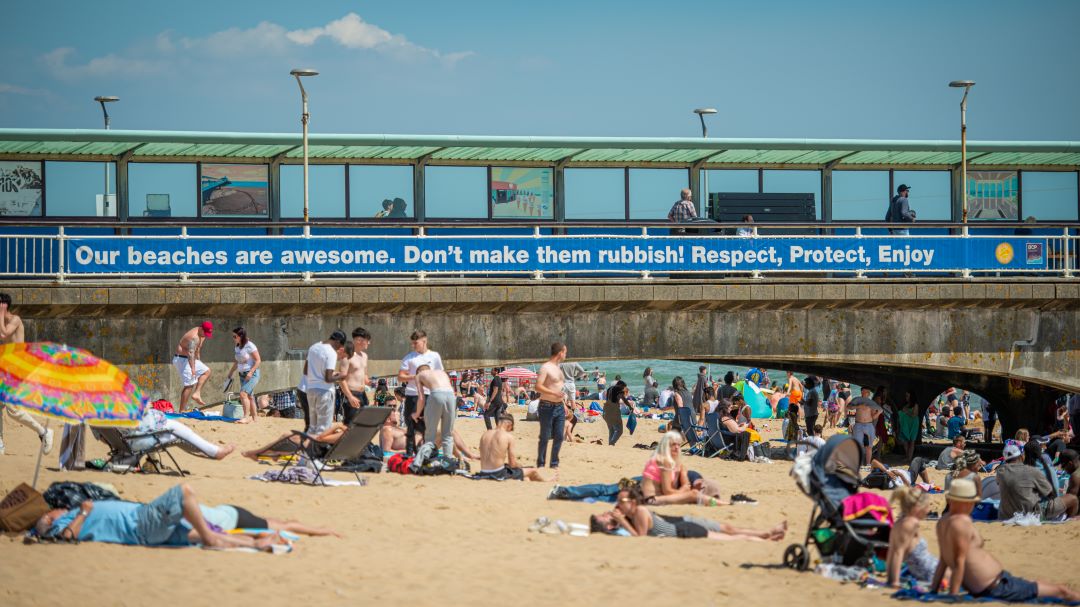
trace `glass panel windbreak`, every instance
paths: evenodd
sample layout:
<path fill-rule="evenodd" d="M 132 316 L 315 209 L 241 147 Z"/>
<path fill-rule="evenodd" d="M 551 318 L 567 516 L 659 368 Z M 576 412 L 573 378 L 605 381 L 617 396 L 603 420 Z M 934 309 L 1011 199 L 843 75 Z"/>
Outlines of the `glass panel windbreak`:
<path fill-rule="evenodd" d="M 1034 217 L 1036 221 L 1077 221 L 1078 185 L 1077 172 L 1040 172 L 1022 171 L 1021 182 L 1022 198 L 1021 202 L 1024 218 Z"/>
<path fill-rule="evenodd" d="M 564 170 L 565 210 L 565 219 L 586 220 L 624 220 L 626 211 L 625 186 L 625 170 L 621 169 L 582 168 Z"/>
<path fill-rule="evenodd" d="M 770 193 L 814 193 L 815 207 L 815 215 L 817 219 L 821 219 L 821 182 L 820 171 L 814 170 L 765 170 L 763 174 L 763 192 Z"/>
<path fill-rule="evenodd" d="M 1017 171 L 973 171 L 969 169 L 967 173 L 967 198 L 968 218 L 974 220 L 999 220 L 1014 221 L 1019 218 L 1019 175 Z"/>
<path fill-rule="evenodd" d="M 947 171 L 895 171 L 893 177 L 893 190 L 891 195 L 897 194 L 896 189 L 905 184 L 910 188 L 909 197 L 909 207 L 917 212 L 917 221 L 948 221 L 952 219 L 951 204 L 951 174 Z M 882 209 L 882 219 L 884 216 L 884 209 Z"/>
<path fill-rule="evenodd" d="M 197 168 L 194 163 L 129 163 L 128 171 L 129 198 L 128 196 L 129 217 L 133 219 L 146 218 L 195 217 L 198 211 Z"/>
<path fill-rule="evenodd" d="M 269 206 L 269 166 L 265 164 L 217 164 L 205 163 L 201 165 L 200 186 L 201 213 L 203 217 L 267 217 Z"/>
<path fill-rule="evenodd" d="M 491 216 L 495 219 L 554 219 L 554 203 L 553 168 L 505 167 L 492 167 L 490 184 L 491 202 Z"/>
<path fill-rule="evenodd" d="M 427 166 L 425 176 L 425 190 L 426 216 L 432 218 L 486 219 L 488 215 L 487 192 L 487 169 L 483 167 Z"/>
<path fill-rule="evenodd" d="M 356 219 L 382 218 L 399 219 L 413 218 L 415 215 L 413 195 L 413 169 L 412 165 L 400 166 L 378 165 L 350 165 L 349 170 L 349 193 L 350 217 Z"/>
<path fill-rule="evenodd" d="M 41 216 L 43 212 L 43 163 L 39 161 L 0 161 L 0 216 Z"/>
<path fill-rule="evenodd" d="M 115 163 L 51 161 L 45 163 L 46 210 L 48 216 L 69 217 L 116 217 L 116 180 Z M 108 184 L 106 197 L 106 181 Z"/>
<path fill-rule="evenodd" d="M 309 216 L 313 218 L 345 218 L 345 165 L 309 165 Z M 282 218 L 303 218 L 303 165 L 298 165 L 280 165 L 281 214 Z"/>
<path fill-rule="evenodd" d="M 832 217 L 836 221 L 869 220 L 880 221 L 884 219 L 890 201 L 889 188 L 889 173 L 885 171 L 832 171 Z"/>
<path fill-rule="evenodd" d="M 713 193 L 757 193 L 759 188 L 758 170 L 701 170 L 702 180 L 702 191 Z"/>
<path fill-rule="evenodd" d="M 689 172 L 684 169 L 630 169 L 629 174 L 630 208 L 630 219 L 666 221 L 667 216 L 673 205 L 680 200 L 680 190 L 689 187 Z"/>

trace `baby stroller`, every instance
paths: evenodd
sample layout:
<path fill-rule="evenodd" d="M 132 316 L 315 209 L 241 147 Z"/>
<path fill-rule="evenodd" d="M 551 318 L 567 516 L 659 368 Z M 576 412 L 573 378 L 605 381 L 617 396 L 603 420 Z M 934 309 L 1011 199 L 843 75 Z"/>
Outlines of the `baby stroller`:
<path fill-rule="evenodd" d="M 786 567 L 798 570 L 806 570 L 810 563 L 808 548 L 811 543 L 816 545 L 823 560 L 848 566 L 855 565 L 870 567 L 875 555 L 883 559 L 887 552 L 892 520 L 888 502 L 878 494 L 857 492 L 860 484 L 859 471 L 863 450 L 856 440 L 848 435 L 835 435 L 813 455 L 806 454 L 799 456 L 791 472 L 801 490 L 815 502 L 806 537 L 802 544 L 792 544 L 784 551 L 783 562 Z"/>

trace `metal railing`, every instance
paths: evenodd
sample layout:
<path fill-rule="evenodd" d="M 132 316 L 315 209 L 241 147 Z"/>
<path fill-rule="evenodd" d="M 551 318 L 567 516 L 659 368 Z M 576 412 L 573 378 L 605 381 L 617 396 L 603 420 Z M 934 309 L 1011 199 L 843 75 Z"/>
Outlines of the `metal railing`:
<path fill-rule="evenodd" d="M 890 224 L 879 223 L 779 224 L 679 224 L 648 222 L 565 223 L 535 222 L 502 223 L 457 221 L 416 225 L 344 222 L 223 223 L 212 226 L 177 223 L 153 224 L 80 223 L 69 226 L 48 222 L 27 224 L 0 234 L 0 278 L 60 282 L 131 278 L 185 282 L 194 278 L 216 281 L 242 279 L 276 280 L 315 279 L 411 278 L 419 280 L 441 277 L 523 277 L 539 280 L 547 278 L 616 277 L 647 279 L 662 277 L 685 278 L 732 275 L 755 278 L 773 275 L 826 275 L 834 277 L 909 277 L 926 274 L 940 277 L 1013 276 L 1072 278 L 1079 262 L 1080 223 L 973 223 L 966 226 L 953 223 L 892 224 L 893 228 L 911 228 L 911 235 L 881 234 Z M 476 240 L 498 243 L 535 239 L 567 243 L 589 239 L 620 239 L 646 245 L 657 243 L 677 244 L 703 241 L 730 246 L 763 241 L 808 245 L 850 244 L 861 239 L 886 239 L 901 246 L 916 246 L 927 239 L 971 241 L 1026 238 L 1045 243 L 1045 262 L 1032 267 L 911 267 L 855 269 L 781 267 L 769 268 L 718 267 L 684 268 L 659 271 L 641 267 L 540 268 L 540 264 L 514 269 L 441 269 L 437 267 L 404 269 L 383 262 L 343 269 L 305 269 L 293 271 L 252 267 L 240 271 L 204 272 L 181 267 L 172 270 L 131 272 L 123 269 L 96 271 L 73 270 L 72 258 L 83 241 L 127 243 L 221 240 L 256 245 L 269 242 L 295 243 L 301 251 L 313 240 L 330 239 L 351 245 L 390 243 L 406 240 L 452 244 Z M 81 233 L 87 228 L 109 227 L 110 234 Z M 177 230 L 176 234 L 139 233 L 168 227 Z M 336 234 L 312 234 L 312 230 L 341 230 Z M 752 229 L 752 236 L 735 234 L 738 228 Z M 374 230 L 397 232 L 388 234 L 363 234 Z M 1036 234 L 1015 235 L 1018 229 L 1029 230 Z M 266 234 L 250 234 L 251 228 L 266 230 Z M 246 228 L 240 234 L 229 230 L 238 227 Z M 78 250 L 80 261 L 89 253 Z M 53 233 L 40 233 L 47 226 Z"/>

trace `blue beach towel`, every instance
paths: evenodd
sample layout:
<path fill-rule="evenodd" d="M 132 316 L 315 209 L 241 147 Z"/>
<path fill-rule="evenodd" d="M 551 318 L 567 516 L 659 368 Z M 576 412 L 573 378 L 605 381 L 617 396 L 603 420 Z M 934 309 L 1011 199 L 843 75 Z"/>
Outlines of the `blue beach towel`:
<path fill-rule="evenodd" d="M 222 421 L 232 423 L 236 421 L 235 419 L 218 415 L 208 415 L 198 410 L 194 410 L 182 413 L 166 413 L 167 418 L 180 418 L 204 421 Z"/>
<path fill-rule="evenodd" d="M 926 593 L 911 589 L 902 589 L 891 595 L 893 599 L 904 600 L 909 600 L 927 603 L 937 602 L 948 603 L 987 602 L 1000 602 L 995 599 L 988 597 L 977 598 L 969 594 L 964 594 L 955 596 L 946 594 Z M 1055 598 L 1040 598 L 1026 602 L 1031 604 L 1080 605 L 1080 603 L 1074 602 L 1070 602 Z"/>

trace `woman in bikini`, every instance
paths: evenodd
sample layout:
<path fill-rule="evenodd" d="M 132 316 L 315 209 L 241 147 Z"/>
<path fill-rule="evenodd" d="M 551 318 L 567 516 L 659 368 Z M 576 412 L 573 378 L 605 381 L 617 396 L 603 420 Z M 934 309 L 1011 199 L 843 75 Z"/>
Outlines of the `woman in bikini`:
<path fill-rule="evenodd" d="M 694 480 L 690 480 L 690 472 L 680 463 L 680 451 L 681 435 L 676 432 L 666 432 L 659 441 L 655 451 L 646 464 L 642 474 L 641 490 L 647 503 L 659 505 L 666 504 L 689 504 L 726 505 L 730 503 L 719 498 L 719 488 L 716 484 L 698 476 Z"/>

